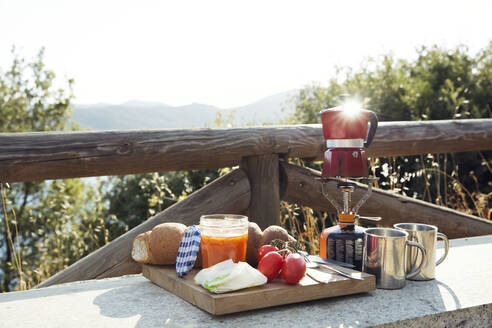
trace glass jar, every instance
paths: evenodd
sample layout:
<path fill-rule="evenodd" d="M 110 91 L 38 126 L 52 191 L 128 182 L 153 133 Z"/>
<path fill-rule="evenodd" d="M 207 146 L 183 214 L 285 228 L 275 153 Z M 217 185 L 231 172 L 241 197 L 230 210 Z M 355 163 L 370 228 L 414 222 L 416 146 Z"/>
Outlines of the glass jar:
<path fill-rule="evenodd" d="M 202 267 L 206 268 L 231 258 L 235 262 L 246 261 L 246 251 L 248 235 L 248 217 L 240 215 L 226 214 L 213 214 L 211 215 L 203 215 L 200 219 L 201 243 Z"/>

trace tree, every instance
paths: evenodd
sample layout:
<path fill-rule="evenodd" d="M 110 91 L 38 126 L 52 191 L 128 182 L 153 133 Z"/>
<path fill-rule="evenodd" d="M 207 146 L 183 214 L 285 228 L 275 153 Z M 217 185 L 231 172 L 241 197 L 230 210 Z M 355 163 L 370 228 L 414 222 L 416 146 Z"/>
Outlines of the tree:
<path fill-rule="evenodd" d="M 99 246 L 105 242 L 104 225 L 100 218 L 101 208 L 97 206 L 97 189 L 86 185 L 78 179 L 6 184 L 2 184 L 2 210 L 0 214 L 0 291 L 28 288 L 55 273 Z M 11 67 L 6 71 L 0 70 L 0 124 L 1 132 L 13 132 L 56 131 L 67 130 L 71 112 L 73 95 L 72 90 L 73 80 L 66 81 L 64 87 L 59 89 L 54 89 L 55 73 L 45 68 L 43 61 L 44 50 L 41 49 L 35 59 L 28 63 L 12 50 L 13 59 Z"/>
<path fill-rule="evenodd" d="M 56 75 L 51 71 L 46 69 L 43 62 L 44 50 L 42 48 L 32 63 L 27 63 L 15 53 L 15 47 L 12 51 L 14 58 L 11 68 L 7 72 L 0 71 L 0 107 L 2 115 L 0 117 L 0 128 L 2 132 L 53 131 L 66 130 L 68 121 L 71 116 L 71 102 L 73 98 L 72 87 L 74 80 L 67 80 L 67 87 L 68 91 L 62 88 L 54 90 L 52 85 Z"/>

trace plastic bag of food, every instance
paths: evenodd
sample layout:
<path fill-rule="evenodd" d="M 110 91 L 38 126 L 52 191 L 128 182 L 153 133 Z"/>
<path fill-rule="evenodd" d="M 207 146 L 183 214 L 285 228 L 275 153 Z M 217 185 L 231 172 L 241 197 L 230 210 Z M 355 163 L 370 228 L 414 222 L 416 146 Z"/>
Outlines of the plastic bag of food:
<path fill-rule="evenodd" d="M 217 293 L 223 293 L 256 286 L 262 285 L 267 282 L 267 278 L 260 272 L 245 262 L 235 263 L 230 259 L 199 271 L 194 278 L 195 283 L 200 285 L 212 292 Z"/>

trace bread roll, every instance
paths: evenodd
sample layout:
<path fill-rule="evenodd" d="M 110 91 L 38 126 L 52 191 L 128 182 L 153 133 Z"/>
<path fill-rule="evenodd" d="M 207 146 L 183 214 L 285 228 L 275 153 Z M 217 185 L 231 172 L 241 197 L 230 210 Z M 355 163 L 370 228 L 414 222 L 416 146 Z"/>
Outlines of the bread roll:
<path fill-rule="evenodd" d="M 137 262 L 142 263 L 151 263 L 149 243 L 149 238 L 151 231 L 147 231 L 147 232 L 139 234 L 134 240 L 133 243 L 132 251 L 131 255 L 133 259 Z"/>
<path fill-rule="evenodd" d="M 175 264 L 179 246 L 182 239 L 187 228 L 184 224 L 178 223 L 164 223 L 156 226 L 151 231 L 138 235 L 133 242 L 132 257 L 136 262 L 156 264 Z"/>

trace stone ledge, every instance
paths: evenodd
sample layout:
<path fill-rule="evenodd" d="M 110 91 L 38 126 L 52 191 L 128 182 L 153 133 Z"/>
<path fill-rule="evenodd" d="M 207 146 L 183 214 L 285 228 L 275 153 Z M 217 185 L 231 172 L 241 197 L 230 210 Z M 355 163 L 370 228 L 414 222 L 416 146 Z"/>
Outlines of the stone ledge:
<path fill-rule="evenodd" d="M 425 328 L 444 327 L 448 328 L 457 327 L 492 327 L 492 304 L 487 304 L 451 311 L 428 315 L 421 317 L 373 326 L 373 328 L 406 328 L 410 327 L 415 328 Z"/>

